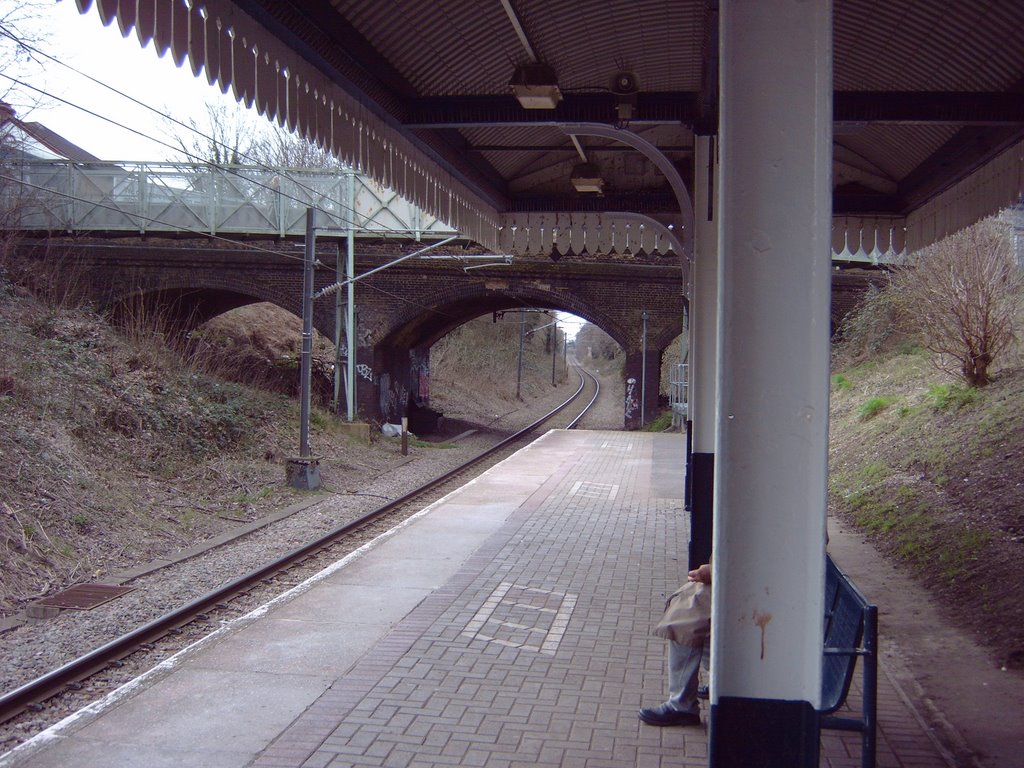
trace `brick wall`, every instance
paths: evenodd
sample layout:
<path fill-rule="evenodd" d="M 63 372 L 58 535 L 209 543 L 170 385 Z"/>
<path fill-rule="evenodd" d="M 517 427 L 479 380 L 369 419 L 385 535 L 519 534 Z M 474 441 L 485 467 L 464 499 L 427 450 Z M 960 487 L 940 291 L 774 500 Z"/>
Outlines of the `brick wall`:
<path fill-rule="evenodd" d="M 357 404 L 364 419 L 397 422 L 411 397 L 419 403 L 428 390 L 429 347 L 448 332 L 475 317 L 522 306 L 567 311 L 589 321 L 608 333 L 625 351 L 627 376 L 636 382 L 623 407 L 626 426 L 638 425 L 641 408 L 649 415 L 656 412 L 661 353 L 681 331 L 684 304 L 681 267 L 669 259 L 630 260 L 616 255 L 591 261 L 516 258 L 514 264 L 467 270 L 458 261 L 409 259 L 356 283 L 357 339 Z M 98 306 L 110 307 L 136 296 L 173 306 L 184 329 L 241 305 L 267 300 L 301 317 L 302 245 L 288 242 L 245 245 L 217 241 L 125 238 L 49 240 L 48 259 L 63 251 L 69 268 L 83 275 Z M 833 323 L 838 323 L 877 274 L 854 270 L 834 273 Z M 356 275 L 390 262 L 421 245 L 406 243 L 359 243 Z M 334 270 L 343 241 L 321 241 L 317 250 L 316 290 L 339 280 Z M 328 338 L 334 338 L 335 298 L 328 295 L 314 304 L 314 327 Z M 642 366 L 643 311 L 648 312 L 646 373 Z M 22 246 L 26 254 L 42 253 L 43 243 Z M 645 379 L 644 403 L 637 401 Z"/>

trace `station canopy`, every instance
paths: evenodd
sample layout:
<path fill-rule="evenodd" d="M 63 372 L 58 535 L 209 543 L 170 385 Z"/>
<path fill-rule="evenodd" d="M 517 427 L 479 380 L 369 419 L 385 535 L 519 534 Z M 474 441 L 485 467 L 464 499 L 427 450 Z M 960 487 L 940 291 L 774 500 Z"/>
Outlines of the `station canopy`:
<path fill-rule="evenodd" d="M 513 230 L 547 229 L 542 245 L 577 236 L 569 230 L 595 228 L 619 212 L 674 228 L 677 245 L 688 248 L 694 136 L 717 132 L 718 0 L 388 0 L 191 0 L 97 0 L 101 16 L 183 62 L 244 103 L 330 148 L 342 159 L 489 247 L 508 245 Z M 833 171 L 834 251 L 915 249 L 1020 200 L 1024 184 L 1024 3 L 994 0 L 954 3 L 936 0 L 834 0 L 833 7 L 834 90 Z"/>

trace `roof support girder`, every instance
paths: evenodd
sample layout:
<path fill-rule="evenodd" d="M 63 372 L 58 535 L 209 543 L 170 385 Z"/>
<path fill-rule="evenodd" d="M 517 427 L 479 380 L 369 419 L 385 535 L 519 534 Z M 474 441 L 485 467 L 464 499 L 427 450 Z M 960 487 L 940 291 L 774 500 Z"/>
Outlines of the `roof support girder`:
<path fill-rule="evenodd" d="M 833 117 L 837 124 L 851 123 L 928 124 L 953 124 L 986 126 L 1009 125 L 1024 125 L 1024 98 L 1020 93 L 998 92 L 867 92 L 838 92 L 834 94 Z"/>
<path fill-rule="evenodd" d="M 833 117 L 838 126 L 872 124 L 944 124 L 990 126 L 1024 125 L 1024 99 L 1016 92 L 861 92 L 841 91 L 834 94 Z M 614 96 L 609 93 L 569 93 L 554 110 L 524 110 L 510 94 L 416 98 L 406 102 L 404 124 L 411 128 L 472 127 L 534 125 L 555 125 L 567 122 L 599 122 L 613 125 L 618 123 Z M 632 124 L 678 123 L 701 126 L 701 132 L 715 131 L 714 117 L 709 111 L 706 94 L 681 91 L 640 93 Z"/>
<path fill-rule="evenodd" d="M 555 126 L 571 122 L 604 123 L 610 125 L 619 125 L 614 96 L 609 93 L 570 93 L 564 95 L 562 102 L 554 110 L 530 110 L 522 108 L 511 94 L 434 97 L 414 99 L 407 103 L 405 126 L 416 129 L 485 127 L 513 125 Z M 690 92 L 639 93 L 631 124 L 690 124 L 698 117 L 697 94 Z"/>

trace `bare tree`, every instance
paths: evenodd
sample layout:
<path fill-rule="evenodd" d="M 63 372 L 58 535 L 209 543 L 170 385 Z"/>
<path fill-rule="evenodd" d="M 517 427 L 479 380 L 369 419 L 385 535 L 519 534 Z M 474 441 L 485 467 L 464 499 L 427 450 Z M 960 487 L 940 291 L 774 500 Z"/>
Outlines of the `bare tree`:
<path fill-rule="evenodd" d="M 893 277 L 893 284 L 908 322 L 921 335 L 927 348 L 937 354 L 936 363 L 940 368 L 960 375 L 972 387 L 982 387 L 990 382 L 995 359 L 1016 340 L 1024 282 L 1024 275 L 1013 259 L 1011 230 L 1004 221 L 989 219 L 953 235 L 914 254 L 908 265 L 898 268 Z"/>
<path fill-rule="evenodd" d="M 329 152 L 316 144 L 273 123 L 260 132 L 253 144 L 253 162 L 274 167 L 294 169 L 317 169 L 340 168 L 341 162 Z"/>
<path fill-rule="evenodd" d="M 51 4 L 41 0 L 23 0 L 19 2 L 0 3 L 0 72 L 23 80 L 42 70 L 43 65 L 37 57 L 35 50 L 49 38 L 43 21 Z M 9 103 L 19 114 L 27 114 L 31 108 L 38 106 L 39 98 L 37 92 L 22 88 L 9 78 L 2 78 L 0 85 L 0 100 Z"/>
<path fill-rule="evenodd" d="M 620 349 L 616 342 L 607 334 L 598 327 L 590 323 L 585 323 L 577 333 L 576 340 L 577 358 L 586 359 L 587 357 L 610 360 L 614 360 Z"/>
<path fill-rule="evenodd" d="M 217 165 L 253 165 L 295 169 L 341 168 L 340 162 L 327 151 L 244 107 L 220 101 L 208 101 L 206 105 L 206 116 L 202 122 L 190 117 L 186 128 L 179 123 L 169 122 L 167 131 L 171 139 L 190 161 L 211 163 Z"/>
<path fill-rule="evenodd" d="M 206 118 L 203 123 L 190 116 L 187 129 L 176 123 L 169 123 L 166 130 L 179 149 L 190 161 L 226 165 L 239 165 L 252 163 L 250 158 L 256 138 L 258 124 L 256 114 L 250 114 L 245 108 L 222 101 L 206 101 Z"/>

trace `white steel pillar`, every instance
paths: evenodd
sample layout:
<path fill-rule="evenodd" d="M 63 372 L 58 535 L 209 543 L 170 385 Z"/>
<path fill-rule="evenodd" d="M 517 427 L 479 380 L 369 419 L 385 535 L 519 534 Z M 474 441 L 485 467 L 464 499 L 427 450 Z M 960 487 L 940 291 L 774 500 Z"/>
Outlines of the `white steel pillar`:
<path fill-rule="evenodd" d="M 718 396 L 715 484 L 711 706 L 709 758 L 711 766 L 783 768 L 818 766 L 818 719 L 821 686 L 829 376 L 832 65 L 830 0 L 722 0 L 720 20 L 720 120 Z"/>
<path fill-rule="evenodd" d="M 695 255 L 691 267 L 694 275 L 690 309 L 690 363 L 689 414 L 691 421 L 692 452 L 689 478 L 691 511 L 689 565 L 691 569 L 709 561 L 712 531 L 713 485 L 715 455 L 715 415 L 717 360 L 717 309 L 718 238 L 715 194 L 717 169 L 715 136 L 695 136 L 695 165 L 694 188 Z"/>

